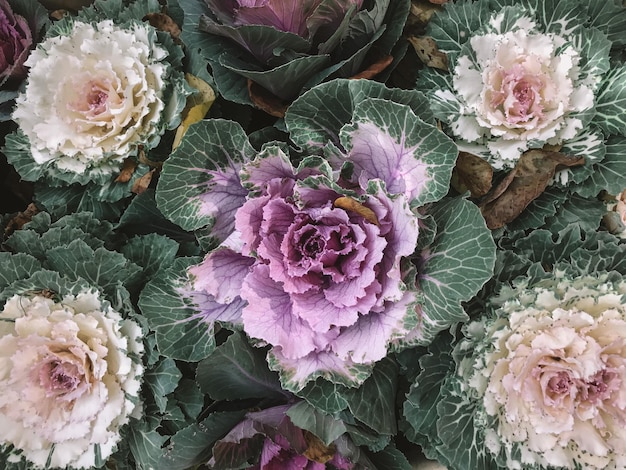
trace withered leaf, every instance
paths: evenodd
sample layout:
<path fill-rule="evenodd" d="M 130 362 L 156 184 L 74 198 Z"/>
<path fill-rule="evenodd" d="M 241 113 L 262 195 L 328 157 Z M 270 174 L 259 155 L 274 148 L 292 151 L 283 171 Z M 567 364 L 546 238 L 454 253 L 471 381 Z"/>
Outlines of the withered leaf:
<path fill-rule="evenodd" d="M 350 77 L 352 79 L 371 79 L 386 69 L 393 61 L 393 56 L 387 55 L 373 63 L 368 67 L 354 76 Z"/>
<path fill-rule="evenodd" d="M 24 211 L 19 213 L 9 221 L 5 229 L 5 235 L 8 236 L 14 232 L 14 231 L 19 230 L 27 223 L 31 221 L 33 216 L 39 212 L 38 208 L 31 202 Z"/>
<path fill-rule="evenodd" d="M 487 195 L 480 208 L 488 227 L 492 229 L 499 228 L 512 221 L 536 198 L 543 192 L 559 167 L 572 167 L 584 164 L 584 157 L 570 156 L 557 152 L 536 149 L 525 152 L 519 159 L 515 168 Z"/>
<path fill-rule="evenodd" d="M 452 176 L 452 186 L 461 193 L 469 190 L 473 198 L 481 197 L 487 194 L 492 186 L 493 170 L 490 164 L 482 158 L 473 154 L 465 152 L 460 152 Z"/>
<path fill-rule="evenodd" d="M 288 105 L 276 96 L 248 78 L 248 92 L 251 100 L 255 106 L 270 115 L 276 117 L 281 118 L 285 115 Z"/>
<path fill-rule="evenodd" d="M 143 18 L 148 21 L 150 25 L 157 29 L 157 30 L 169 33 L 175 41 L 179 41 L 179 38 L 181 33 L 181 29 L 172 18 L 167 15 L 163 13 L 149 13 Z"/>
<path fill-rule="evenodd" d="M 326 446 L 317 436 L 305 430 L 303 432 L 307 447 L 307 448 L 303 455 L 312 461 L 324 464 L 332 460 L 336 452 L 336 446 L 333 444 Z"/>
<path fill-rule="evenodd" d="M 414 48 L 420 60 L 426 65 L 430 67 L 446 71 L 448 71 L 448 59 L 447 55 L 439 50 L 435 40 L 428 36 L 419 37 L 411 36 L 407 38 Z"/>
<path fill-rule="evenodd" d="M 126 183 L 130 180 L 136 169 L 138 165 L 137 161 L 133 157 L 129 157 L 124 160 L 120 173 L 115 180 L 115 182 L 120 183 Z"/>
<path fill-rule="evenodd" d="M 131 191 L 135 194 L 141 194 L 147 190 L 150 184 L 155 173 L 156 169 L 153 169 L 135 181 L 132 187 Z"/>
<path fill-rule="evenodd" d="M 429 22 L 431 18 L 441 8 L 426 0 L 412 0 L 411 3 L 410 12 L 408 20 L 408 24 L 423 28 Z"/>
<path fill-rule="evenodd" d="M 380 224 L 374 211 L 352 198 L 347 196 L 343 196 L 336 199 L 333 204 L 336 207 L 340 208 L 357 213 L 359 215 L 369 222 L 379 226 Z"/>
<path fill-rule="evenodd" d="M 185 78 L 189 85 L 198 91 L 191 95 L 187 100 L 186 106 L 182 113 L 183 119 L 176 132 L 172 146 L 172 150 L 176 149 L 181 142 L 189 127 L 193 124 L 202 120 L 206 115 L 215 101 L 216 97 L 214 90 L 208 83 L 198 77 L 187 73 Z"/>

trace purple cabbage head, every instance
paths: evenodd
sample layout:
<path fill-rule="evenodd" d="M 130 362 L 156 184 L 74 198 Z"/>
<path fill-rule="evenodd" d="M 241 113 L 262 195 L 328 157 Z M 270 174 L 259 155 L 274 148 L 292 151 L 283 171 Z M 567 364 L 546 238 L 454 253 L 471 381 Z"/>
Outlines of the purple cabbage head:
<path fill-rule="evenodd" d="M 24 63 L 33 44 L 33 35 L 28 22 L 25 18 L 15 13 L 7 0 L 0 0 L 0 85 L 10 79 L 21 79 L 25 78 L 27 71 Z"/>
<path fill-rule="evenodd" d="M 245 462 L 255 462 L 248 470 L 322 470 L 326 469 L 351 470 L 356 467 L 344 453 L 359 453 L 353 451 L 354 445 L 344 436 L 327 446 L 317 436 L 294 425 L 286 413 L 292 405 L 283 405 L 256 412 L 252 412 L 223 438 L 216 443 L 213 449 L 213 457 L 210 462 L 211 468 L 245 468 Z"/>
<path fill-rule="evenodd" d="M 408 14 L 410 4 L 409 0 L 374 0 L 366 3 L 362 0 L 205 0 L 204 14 L 199 15 L 199 35 L 208 34 L 211 40 L 202 39 L 202 55 L 210 62 L 218 90 L 226 99 L 251 105 L 245 98 L 248 93 L 248 80 L 255 83 L 285 103 L 290 102 L 307 89 L 333 78 L 354 76 L 375 62 L 401 58 L 405 51 L 405 44 L 400 41 L 403 25 Z"/>
<path fill-rule="evenodd" d="M 405 333 L 407 313 L 414 306 L 416 294 L 403 283 L 402 259 L 413 254 L 418 236 L 418 222 L 404 195 L 390 195 L 381 180 L 372 180 L 366 189 L 348 192 L 309 168 L 297 174 L 286 159 L 277 155 L 253 162 L 244 169 L 246 183 L 252 187 L 249 197 L 235 214 L 235 233 L 218 249 L 208 254 L 204 261 L 190 270 L 195 281 L 194 289 L 213 299 L 215 307 L 242 304 L 241 317 L 244 330 L 250 337 L 270 346 L 269 361 L 271 367 L 280 371 L 284 387 L 299 391 L 308 381 L 320 376 L 352 387 L 360 383 L 369 375 L 372 365 L 386 356 L 390 342 Z"/>
<path fill-rule="evenodd" d="M 312 38 L 320 29 L 327 34 L 316 39 L 325 40 L 337 28 L 351 8 L 360 9 L 364 0 L 335 0 L 331 2 L 323 0 L 207 0 L 208 4 L 214 13 L 219 17 L 223 24 L 232 26 L 255 25 L 269 26 L 281 31 L 295 34 L 304 38 Z"/>

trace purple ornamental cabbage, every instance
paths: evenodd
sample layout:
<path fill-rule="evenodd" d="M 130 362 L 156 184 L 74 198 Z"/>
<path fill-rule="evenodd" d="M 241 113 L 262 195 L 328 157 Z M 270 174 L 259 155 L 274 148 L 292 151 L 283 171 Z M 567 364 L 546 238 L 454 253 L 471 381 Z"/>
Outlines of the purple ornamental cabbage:
<path fill-rule="evenodd" d="M 27 70 L 24 64 L 33 43 L 33 35 L 27 20 L 23 17 L 14 13 L 12 8 L 7 0 L 0 0 L 0 85 L 4 84 L 8 79 L 22 79 L 27 75 Z"/>
<path fill-rule="evenodd" d="M 209 463 L 212 468 L 245 468 L 241 465 L 247 461 L 257 461 L 254 465 L 246 468 L 250 470 L 323 470 L 329 468 L 340 470 L 352 470 L 356 466 L 340 451 L 348 451 L 353 445 L 343 436 L 326 447 L 322 441 L 311 433 L 295 426 L 286 413 L 292 405 L 283 405 L 256 412 L 247 413 L 246 418 L 214 445 L 213 457 Z"/>
<path fill-rule="evenodd" d="M 199 17 L 199 29 L 212 36 L 210 41 L 203 40 L 203 54 L 211 64 L 218 89 L 228 99 L 239 102 L 247 93 L 247 79 L 251 80 L 286 102 L 291 101 L 305 90 L 330 78 L 352 76 L 360 72 L 372 62 L 390 54 L 399 59 L 405 48 L 394 49 L 400 38 L 410 3 L 406 0 L 375 0 L 364 7 L 363 0 L 206 0 L 205 13 Z"/>
<path fill-rule="evenodd" d="M 244 167 L 243 174 L 251 190 L 246 201 L 235 213 L 235 232 L 221 247 L 208 254 L 202 263 L 190 269 L 198 302 L 208 309 L 221 310 L 230 305 L 244 305 L 241 312 L 244 331 L 252 338 L 271 346 L 268 358 L 271 368 L 280 371 L 283 386 L 298 391 L 309 381 L 319 376 L 350 386 L 358 385 L 368 376 L 374 363 L 385 357 L 390 342 L 406 333 L 406 317 L 418 295 L 404 285 L 401 260 L 414 252 L 418 236 L 418 219 L 411 210 L 405 194 L 389 195 L 382 180 L 373 179 L 358 195 L 340 188 L 326 177 L 309 168 L 297 175 L 284 153 L 256 160 Z"/>

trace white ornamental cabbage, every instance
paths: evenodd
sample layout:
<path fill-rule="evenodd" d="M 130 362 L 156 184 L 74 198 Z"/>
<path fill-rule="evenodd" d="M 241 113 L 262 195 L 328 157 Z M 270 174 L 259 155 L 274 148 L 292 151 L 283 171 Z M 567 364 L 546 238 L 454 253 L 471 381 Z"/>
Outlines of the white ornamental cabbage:
<path fill-rule="evenodd" d="M 601 159 L 604 151 L 600 150 L 604 136 L 589 125 L 596 115 L 597 99 L 608 71 L 611 42 L 604 31 L 586 26 L 589 20 L 585 7 L 573 12 L 560 22 L 553 22 L 549 7 L 543 9 L 531 2 L 519 1 L 484 14 L 484 9 L 464 7 L 465 1 L 448 4 L 441 14 L 435 15 L 430 32 L 451 61 L 450 75 L 446 75 L 427 69 L 420 76 L 416 87 L 429 95 L 434 113 L 445 124 L 461 150 L 479 155 L 488 160 L 496 170 L 513 168 L 521 154 L 530 149 L 542 148 L 547 145 L 562 149 L 563 153 L 583 156 L 590 161 Z M 468 24 L 481 24 L 475 30 L 468 30 Z M 453 30 L 459 37 L 450 38 Z M 568 180 L 562 175 L 563 183 Z"/>
<path fill-rule="evenodd" d="M 127 29 L 120 28 L 109 19 L 94 25 L 76 21 L 69 35 L 48 38 L 33 51 L 25 64 L 30 68 L 25 92 L 18 97 L 13 117 L 29 140 L 33 159 L 39 164 L 53 163 L 58 169 L 75 173 L 110 173 L 118 168 L 124 158 L 135 153 L 140 145 L 154 146 L 165 129 L 160 120 L 165 106 L 163 97 L 169 65 L 164 60 L 169 53 L 157 44 L 154 29 L 147 24 L 137 23 Z"/>
<path fill-rule="evenodd" d="M 468 387 L 467 393 L 478 398 L 485 422 L 493 423 L 485 427 L 484 443 L 494 456 L 500 455 L 507 468 L 527 468 L 535 465 L 553 468 L 626 469 L 626 331 L 626 281 L 610 279 L 605 275 L 543 281 L 531 288 L 522 283 L 514 289 L 507 288 L 495 302 L 499 305 L 494 317 L 470 324 L 465 329 L 467 338 L 458 345 L 457 352 L 465 351 L 470 356 L 460 363 L 459 371 Z"/>
<path fill-rule="evenodd" d="M 31 297 L 17 295 L 8 300 L 0 316 L 0 430 L 0 445 L 13 445 L 15 452 L 10 459 L 17 461 L 24 458 L 38 468 L 88 468 L 99 464 L 100 459 L 105 460 L 113 453 L 120 438 L 120 428 L 129 421 L 131 414 L 141 413 L 138 396 L 144 367 L 137 361 L 143 351 L 140 327 L 132 321 L 124 319 L 107 304 L 101 302 L 96 292 L 86 291 L 75 296 L 69 295 L 57 301 L 39 295 Z"/>

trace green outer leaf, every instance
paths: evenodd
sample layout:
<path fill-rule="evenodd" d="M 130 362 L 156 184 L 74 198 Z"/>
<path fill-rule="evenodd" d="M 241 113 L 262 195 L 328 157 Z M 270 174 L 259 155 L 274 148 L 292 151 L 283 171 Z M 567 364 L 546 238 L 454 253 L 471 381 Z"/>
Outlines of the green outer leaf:
<path fill-rule="evenodd" d="M 367 98 L 381 98 L 409 106 L 414 113 L 427 123 L 434 124 L 434 119 L 432 115 L 428 101 L 422 93 L 412 90 L 390 89 L 379 83 L 369 80 L 355 80 L 337 79 L 317 86 L 306 92 L 291 104 L 285 116 L 285 122 L 293 142 L 305 152 L 316 153 L 329 142 L 339 145 L 339 131 L 346 124 L 351 122 L 356 105 Z"/>
<path fill-rule="evenodd" d="M 41 264 L 37 259 L 27 254 L 20 253 L 16 254 L 5 252 L 0 252 L 0 291 L 7 287 L 15 281 L 28 278 L 41 269 Z"/>
<path fill-rule="evenodd" d="M 5 144 L 1 151 L 6 156 L 7 160 L 16 170 L 24 181 L 28 181 L 33 182 L 39 180 L 45 172 L 48 165 L 41 165 L 35 162 L 30 151 L 30 140 L 19 130 L 10 134 L 5 137 Z"/>
<path fill-rule="evenodd" d="M 210 191 L 215 184 L 210 171 L 230 169 L 238 172 L 238 164 L 251 160 L 256 154 L 241 126 L 234 122 L 218 119 L 200 121 L 189 128 L 185 138 L 164 164 L 157 188 L 156 199 L 158 209 L 169 219 L 186 230 L 195 230 L 214 223 L 216 217 L 201 212 L 202 205 L 199 196 Z"/>
<path fill-rule="evenodd" d="M 600 1 L 588 2 L 587 6 L 588 10 L 587 16 L 590 21 L 590 27 L 595 27 L 607 34 L 609 40 L 618 45 L 622 45 L 626 44 L 626 9 L 624 9 L 623 2 L 619 0 L 609 0 L 605 1 Z"/>
<path fill-rule="evenodd" d="M 596 96 L 596 113 L 593 122 L 607 134 L 620 134 L 626 137 L 626 116 L 623 111 L 626 109 L 626 64 L 622 64 L 621 66 L 613 68 L 605 77 Z"/>
<path fill-rule="evenodd" d="M 181 378 L 182 374 L 176 366 L 175 361 L 169 358 L 163 358 L 156 366 L 148 370 L 144 375 L 144 382 L 150 389 L 160 412 L 162 413 L 166 410 L 168 399 L 166 397 L 176 389 Z"/>
<path fill-rule="evenodd" d="M 489 8 L 488 2 L 484 1 L 475 2 L 471 0 L 463 0 L 459 1 L 446 3 L 442 13 L 434 15 L 427 27 L 426 33 L 434 39 L 437 43 L 439 50 L 447 54 L 450 61 L 450 69 L 452 70 L 456 61 L 456 57 L 460 51 L 462 46 L 472 35 L 475 31 L 488 22 L 491 12 Z"/>
<path fill-rule="evenodd" d="M 460 198 L 450 198 L 433 205 L 429 212 L 434 218 L 437 225 L 437 234 L 432 246 L 422 252 L 418 268 L 418 285 L 424 296 L 419 344 L 428 344 L 436 333 L 457 322 L 466 320 L 467 316 L 461 307 L 460 303 L 471 298 L 492 275 L 495 262 L 495 244 L 478 208 L 467 200 Z"/>
<path fill-rule="evenodd" d="M 167 268 L 173 262 L 179 247 L 178 243 L 164 236 L 153 233 L 143 236 L 133 237 L 127 244 L 122 247 L 121 252 L 130 260 L 143 268 L 143 276 L 148 279 L 160 271 Z"/>
<path fill-rule="evenodd" d="M 189 362 L 194 362 L 204 359 L 213 351 L 215 344 L 212 326 L 194 317 L 197 313 L 192 307 L 186 304 L 183 295 L 177 290 L 185 287 L 188 282 L 186 272 L 189 266 L 199 263 L 200 258 L 177 258 L 170 268 L 157 274 L 145 287 L 141 293 L 139 300 L 139 307 L 144 316 L 148 321 L 151 329 L 155 331 L 158 349 L 165 356 Z"/>
<path fill-rule="evenodd" d="M 475 416 L 477 404 L 460 389 L 463 385 L 460 379 L 455 376 L 449 376 L 444 385 L 444 393 L 442 398 L 437 404 L 437 411 L 440 418 L 437 423 L 437 434 L 442 443 L 436 447 L 440 454 L 442 463 L 453 468 L 466 468 L 486 470 L 497 468 L 490 457 L 483 441 L 482 428 L 475 424 Z"/>
<path fill-rule="evenodd" d="M 330 65 L 330 56 L 322 55 L 309 55 L 291 60 L 287 63 L 278 67 L 267 70 L 256 70 L 251 67 L 249 63 L 223 53 L 220 59 L 220 65 L 237 74 L 252 80 L 268 90 L 280 98 L 287 101 L 296 97 L 302 88 L 311 76 L 319 72 Z"/>
<path fill-rule="evenodd" d="M 54 294 L 59 296 L 68 295 L 76 295 L 87 290 L 93 290 L 96 288 L 83 279 L 72 279 L 66 276 L 63 276 L 56 272 L 43 269 L 35 272 L 29 277 L 25 279 L 18 279 L 0 292 L 0 300 L 4 300 L 9 298 L 14 295 L 33 295 L 44 290 L 49 290 Z"/>
<path fill-rule="evenodd" d="M 319 377 L 317 380 L 309 383 L 301 390 L 297 392 L 297 395 L 303 398 L 314 407 L 328 414 L 334 414 L 340 412 L 348 407 L 348 402 L 344 395 L 348 389 L 347 387 L 329 382 Z"/>
<path fill-rule="evenodd" d="M 49 265 L 58 272 L 74 279 L 83 278 L 93 285 L 102 288 L 106 294 L 114 297 L 117 287 L 123 284 L 129 288 L 138 281 L 141 268 L 128 260 L 121 254 L 102 248 L 94 250 L 82 240 L 75 240 L 67 245 L 50 249 L 47 253 L 47 260 Z"/>
<path fill-rule="evenodd" d="M 558 232 L 572 223 L 578 223 L 584 230 L 593 231 L 597 230 L 600 225 L 602 217 L 606 214 L 606 207 L 605 203 L 595 198 L 585 199 L 573 193 L 562 205 L 554 216 L 547 219 L 546 226 L 554 233 Z"/>
<path fill-rule="evenodd" d="M 616 195 L 626 188 L 626 156 L 626 137 L 618 136 L 611 136 L 606 142 L 606 152 L 604 158 L 599 162 L 592 165 L 593 171 L 589 178 L 579 187 L 574 188 L 580 196 L 587 197 L 592 197 L 597 196 L 603 189 L 610 194 Z"/>
<path fill-rule="evenodd" d="M 397 377 L 399 369 L 398 365 L 389 358 L 383 358 L 375 367 L 370 377 L 357 390 L 351 390 L 347 395 L 348 406 L 354 417 L 380 434 L 394 435 L 397 430 L 397 421 L 395 411 L 395 406 L 397 387 Z"/>
<path fill-rule="evenodd" d="M 441 399 L 442 393 L 441 387 L 444 379 L 454 368 L 454 363 L 449 342 L 441 339 L 453 339 L 444 334 L 440 339 L 433 342 L 429 348 L 428 353 L 423 355 L 419 360 L 419 364 L 422 370 L 410 388 L 409 392 L 406 396 L 406 400 L 403 404 L 403 415 L 410 427 L 405 433 L 406 437 L 413 442 L 418 443 L 422 441 L 420 437 L 425 436 L 432 440 L 436 440 L 437 404 Z"/>
<path fill-rule="evenodd" d="M 392 444 L 381 451 L 369 455 L 369 457 L 376 467 L 381 470 L 411 470 L 414 468 L 407 459 L 405 455 L 401 452 Z"/>
<path fill-rule="evenodd" d="M 442 198 L 448 191 L 451 174 L 458 155 L 457 145 L 435 126 L 425 123 L 415 115 L 409 107 L 380 99 L 367 99 L 357 104 L 354 111 L 352 124 L 342 127 L 340 134 L 341 142 L 349 156 L 355 145 L 362 142 L 359 151 L 366 147 L 371 149 L 371 158 L 379 163 L 380 170 L 390 177 L 382 178 L 387 184 L 387 190 L 393 192 L 393 182 L 404 179 L 417 186 L 417 178 L 424 176 L 410 202 L 412 206 L 419 207 Z M 358 132 L 361 126 L 373 125 L 379 129 L 380 135 Z M 390 158 L 386 159 L 388 152 L 392 158 L 399 152 L 401 161 L 396 168 Z M 410 165 L 405 160 L 414 161 L 410 171 L 405 169 Z M 393 141 L 393 147 L 389 145 L 389 140 Z M 381 148 L 376 147 L 380 142 Z"/>
<path fill-rule="evenodd" d="M 245 417 L 245 410 L 237 411 L 215 412 L 199 423 L 191 425 L 177 432 L 171 439 L 170 443 L 166 446 L 158 464 L 154 470 L 185 470 L 207 462 L 212 457 L 212 447 L 214 443 L 225 435 Z"/>
<path fill-rule="evenodd" d="M 38 206 L 42 207 L 51 214 L 55 219 L 75 212 L 90 212 L 97 218 L 107 220 L 114 220 L 118 218 L 126 202 L 122 200 L 114 203 L 103 202 L 95 199 L 93 190 L 97 185 L 90 185 L 86 187 L 76 185 L 72 185 L 68 187 L 51 187 L 42 180 L 35 184 L 35 200 Z"/>
<path fill-rule="evenodd" d="M 203 392 L 215 400 L 232 400 L 252 398 L 265 398 L 284 399 L 289 398 L 290 394 L 282 390 L 276 373 L 269 370 L 265 358 L 265 353 L 250 346 L 240 332 L 234 332 L 227 340 L 213 351 L 210 356 L 199 362 L 196 373 L 196 379 Z"/>
<path fill-rule="evenodd" d="M 324 444 L 328 446 L 347 431 L 344 422 L 320 411 L 313 407 L 305 401 L 301 401 L 292 406 L 286 413 L 289 417 L 294 425 L 302 429 L 309 431 L 321 439 Z"/>
<path fill-rule="evenodd" d="M 130 426 L 128 437 L 128 441 L 131 452 L 135 460 L 142 468 L 149 469 L 153 468 L 156 469 L 161 457 L 161 449 L 168 437 L 163 435 L 147 426 L 145 422 L 141 422 Z"/>

